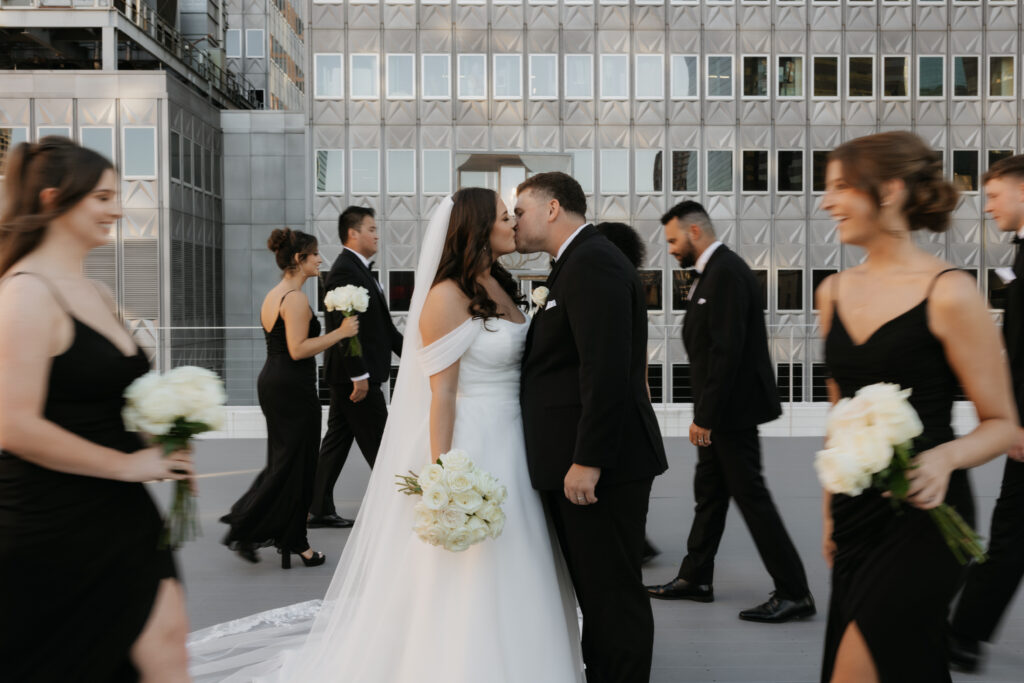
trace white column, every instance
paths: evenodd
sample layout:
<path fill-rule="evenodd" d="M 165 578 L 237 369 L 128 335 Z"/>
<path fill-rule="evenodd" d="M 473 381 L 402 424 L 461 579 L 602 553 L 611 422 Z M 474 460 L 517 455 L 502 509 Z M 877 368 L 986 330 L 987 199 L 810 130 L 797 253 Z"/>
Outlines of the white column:
<path fill-rule="evenodd" d="M 102 54 L 102 70 L 107 71 L 113 71 L 117 70 L 117 55 L 116 32 L 114 26 L 104 26 L 101 30 Z"/>

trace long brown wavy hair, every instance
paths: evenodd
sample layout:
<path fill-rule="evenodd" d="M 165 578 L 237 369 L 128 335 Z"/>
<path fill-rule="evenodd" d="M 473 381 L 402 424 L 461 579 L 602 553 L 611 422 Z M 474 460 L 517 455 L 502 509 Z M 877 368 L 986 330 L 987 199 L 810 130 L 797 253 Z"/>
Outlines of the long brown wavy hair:
<path fill-rule="evenodd" d="M 511 274 L 492 256 L 490 246 L 491 233 L 496 219 L 497 193 L 487 188 L 470 187 L 459 190 L 452 196 L 453 206 L 439 267 L 433 285 L 451 278 L 470 299 L 469 311 L 474 318 L 488 319 L 498 317 L 497 304 L 488 295 L 486 290 L 477 280 L 478 276 L 489 271 L 517 306 L 522 305 L 524 301 Z"/>
<path fill-rule="evenodd" d="M 7 158 L 4 170 L 2 213 L 0 217 L 0 275 L 5 274 L 13 264 L 37 248 L 44 238 L 49 223 L 70 210 L 96 188 L 104 172 L 114 168 L 111 162 L 97 152 L 83 147 L 66 138 L 55 136 L 46 136 L 37 143 L 21 143 L 13 149 Z M 55 187 L 58 191 L 52 206 L 43 207 L 40 198 L 41 191 Z"/>

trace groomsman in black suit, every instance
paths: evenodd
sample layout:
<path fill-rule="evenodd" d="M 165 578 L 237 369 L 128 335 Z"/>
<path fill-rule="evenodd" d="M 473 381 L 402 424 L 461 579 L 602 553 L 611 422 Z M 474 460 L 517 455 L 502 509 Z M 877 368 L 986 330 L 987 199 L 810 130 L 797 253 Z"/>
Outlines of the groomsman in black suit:
<path fill-rule="evenodd" d="M 1007 453 L 1000 494 L 993 513 L 987 561 L 971 568 L 951 623 L 950 656 L 953 667 L 966 672 L 978 671 L 983 661 L 980 641 L 990 642 L 1024 575 L 1024 427 L 1016 443 Z M 1012 268 L 998 269 L 997 275 L 1007 282 L 1003 330 L 1019 417 L 1024 425 L 1024 249 L 1020 246 L 1024 239 L 1024 155 L 1017 155 L 994 163 L 983 178 L 987 212 L 1001 231 L 1015 233 L 1016 254 Z"/>
<path fill-rule="evenodd" d="M 527 462 L 533 488 L 540 490 L 560 543 L 583 615 L 582 651 L 588 683 L 644 683 L 649 680 L 655 626 L 641 571 L 646 517 L 653 478 L 667 468 L 662 438 L 646 389 L 647 317 L 643 288 L 636 271 L 619 249 L 585 221 L 586 198 L 578 182 L 561 172 L 534 175 L 519 186 L 515 211 L 517 218 L 516 249 L 523 253 L 546 252 L 554 258 L 546 300 L 534 315 L 527 337 L 521 375 L 521 400 Z"/>
<path fill-rule="evenodd" d="M 325 292 L 346 285 L 364 287 L 370 295 L 366 312 L 360 314 L 360 331 L 358 336 L 362 349 L 362 356 L 346 355 L 348 340 L 325 351 L 324 369 L 331 395 L 327 432 L 323 438 L 314 484 L 313 500 L 307 525 L 311 528 L 325 527 L 350 528 L 355 521 L 339 517 L 334 506 L 334 488 L 353 442 L 357 443 L 371 469 L 378 451 L 388 413 L 381 385 L 389 379 L 392 352 L 400 355 L 403 338 L 393 323 L 381 285 L 371 272 L 373 264 L 369 259 L 377 252 L 379 238 L 372 208 L 350 206 L 339 216 L 338 231 L 344 248 L 334 263 L 326 279 Z M 327 331 L 337 329 L 343 318 L 339 312 L 326 312 L 325 317 Z"/>
<path fill-rule="evenodd" d="M 695 266 L 698 277 L 692 288 L 683 328 L 683 341 L 689 357 L 694 398 L 694 417 L 688 435 L 698 451 L 694 482 L 696 510 L 687 545 L 688 552 L 675 579 L 665 584 L 647 587 L 651 597 L 711 602 L 714 598 L 712 586 L 715 556 L 724 529 L 730 498 L 735 500 L 776 587 L 768 602 L 740 612 L 740 619 L 763 622 L 783 622 L 816 614 L 815 604 L 809 590 L 803 566 L 763 479 L 758 426 L 779 417 L 781 409 L 768 347 L 760 290 L 755 277 L 743 259 L 717 240 L 709 215 L 699 203 L 685 200 L 661 217 L 670 251 L 684 269 Z"/>

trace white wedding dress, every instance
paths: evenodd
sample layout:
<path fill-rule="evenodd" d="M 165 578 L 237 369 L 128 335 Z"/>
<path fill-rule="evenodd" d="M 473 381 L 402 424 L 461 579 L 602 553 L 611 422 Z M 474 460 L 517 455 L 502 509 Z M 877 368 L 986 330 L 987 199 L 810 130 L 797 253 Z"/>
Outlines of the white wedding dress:
<path fill-rule="evenodd" d="M 218 681 L 321 683 L 579 683 L 584 680 L 575 599 L 564 562 L 528 474 L 519 402 L 520 368 L 528 326 L 503 319 L 471 319 L 425 349 L 414 331 L 425 292 L 420 281 L 432 282 L 447 219 L 442 226 L 432 224 L 425 239 L 403 357 L 391 413 L 371 479 L 357 521 L 324 600 L 300 604 L 200 631 L 191 635 L 192 674 L 197 682 Z M 452 447 L 464 450 L 479 467 L 495 476 L 508 490 L 504 533 L 457 554 L 425 543 L 412 532 L 415 497 L 401 495 L 394 483 L 394 476 L 429 463 L 429 376 L 458 361 L 460 366 Z"/>

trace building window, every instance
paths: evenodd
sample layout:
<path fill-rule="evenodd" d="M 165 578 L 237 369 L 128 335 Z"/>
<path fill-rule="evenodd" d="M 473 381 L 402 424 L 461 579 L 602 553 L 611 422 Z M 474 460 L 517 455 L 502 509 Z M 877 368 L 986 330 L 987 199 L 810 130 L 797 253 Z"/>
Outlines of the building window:
<path fill-rule="evenodd" d="M 81 142 L 82 146 L 94 150 L 112 162 L 114 161 L 114 135 L 112 127 L 94 127 L 90 126 L 81 128 L 80 133 Z"/>
<path fill-rule="evenodd" d="M 422 59 L 422 98 L 426 100 L 442 99 L 446 100 L 451 98 L 450 64 L 450 56 L 446 54 L 423 54 Z"/>
<path fill-rule="evenodd" d="M 636 90 L 635 97 L 639 100 L 662 100 L 664 96 L 664 60 L 662 54 L 638 54 L 635 59 L 635 86 Z"/>
<path fill-rule="evenodd" d="M 663 271 L 660 269 L 640 269 L 638 272 L 644 292 L 646 310 L 651 311 L 662 311 L 664 307 L 662 296 L 662 279 Z"/>
<path fill-rule="evenodd" d="M 767 64 L 768 58 L 764 56 L 743 56 L 742 88 L 744 98 L 768 98 L 768 83 Z"/>
<path fill-rule="evenodd" d="M 194 179 L 193 186 L 198 189 L 204 188 L 203 149 L 198 141 L 193 141 L 194 175 Z"/>
<path fill-rule="evenodd" d="M 593 56 L 588 54 L 566 54 L 565 59 L 565 98 L 572 100 L 589 100 L 593 98 Z"/>
<path fill-rule="evenodd" d="M 830 378 L 827 367 L 824 363 L 816 363 L 812 365 L 811 401 L 821 403 L 830 402 L 827 380 Z"/>
<path fill-rule="evenodd" d="M 812 301 L 817 294 L 818 290 L 825 279 L 830 276 L 838 272 L 836 269 L 812 269 Z M 829 300 L 832 298 L 831 293 L 823 293 L 827 295 L 825 298 Z"/>
<path fill-rule="evenodd" d="M 671 403 L 693 403 L 693 396 L 690 368 L 689 364 L 684 364 L 674 363 L 672 366 Z"/>
<path fill-rule="evenodd" d="M 826 184 L 825 181 L 829 150 L 814 150 L 812 153 L 812 192 L 819 193 L 824 193 Z"/>
<path fill-rule="evenodd" d="M 977 150 L 953 150 L 953 183 L 960 192 L 978 192 L 979 164 L 979 155 Z"/>
<path fill-rule="evenodd" d="M 973 98 L 979 96 L 979 56 L 955 56 L 953 60 L 953 71 L 954 97 L 969 97 Z"/>
<path fill-rule="evenodd" d="M 600 98 L 607 100 L 625 100 L 629 98 L 629 87 L 628 56 L 617 54 L 601 54 L 600 59 Z"/>
<path fill-rule="evenodd" d="M 535 100 L 555 100 L 558 96 L 558 54 L 530 54 L 529 59 L 529 98 Z"/>
<path fill-rule="evenodd" d="M 751 269 L 757 283 L 761 301 L 761 309 L 766 312 L 768 311 L 768 272 L 764 269 Z"/>
<path fill-rule="evenodd" d="M 451 192 L 452 163 L 450 150 L 423 150 L 422 175 L 422 193 L 427 194 L 447 194 Z"/>
<path fill-rule="evenodd" d="M 784 269 L 777 272 L 778 283 L 777 298 L 777 311 L 803 311 L 802 295 L 803 291 L 802 285 L 803 271 L 798 269 Z"/>
<path fill-rule="evenodd" d="M 850 56 L 848 62 L 848 98 L 874 98 L 874 56 Z"/>
<path fill-rule="evenodd" d="M 486 99 L 487 89 L 486 68 L 486 54 L 459 54 L 458 59 L 458 98 L 465 100 L 481 100 Z"/>
<path fill-rule="evenodd" d="M 52 136 L 70 138 L 71 136 L 71 128 L 64 126 L 42 126 L 37 129 L 37 141 L 43 138 Z"/>
<path fill-rule="evenodd" d="M 707 176 L 706 187 L 708 193 L 731 193 L 733 189 L 733 153 L 729 150 L 708 150 L 707 155 Z"/>
<path fill-rule="evenodd" d="M 28 129 L 25 127 L 0 127 L 0 178 L 4 170 L 7 153 L 16 146 L 28 140 Z"/>
<path fill-rule="evenodd" d="M 919 56 L 918 67 L 918 97 L 923 98 L 944 98 L 945 94 L 944 89 L 945 80 L 944 57 L 940 56 Z"/>
<path fill-rule="evenodd" d="M 351 190 L 353 194 L 379 194 L 379 150 L 363 149 L 351 151 Z"/>
<path fill-rule="evenodd" d="M 989 61 L 989 96 L 996 98 L 1014 97 L 1015 89 L 1014 85 L 1015 73 L 1015 58 L 1011 56 L 990 56 Z"/>
<path fill-rule="evenodd" d="M 648 364 L 647 371 L 647 384 L 649 389 L 651 402 L 655 404 L 664 403 L 663 392 L 664 387 L 663 368 L 662 364 Z"/>
<path fill-rule="evenodd" d="M 776 365 L 777 375 L 777 383 L 780 401 L 786 403 L 803 401 L 803 363 L 781 363 Z"/>
<path fill-rule="evenodd" d="M 585 193 L 590 194 L 594 192 L 594 154 L 592 149 L 584 149 L 582 150 L 567 150 L 573 157 L 573 176 L 580 184 Z"/>
<path fill-rule="evenodd" d="M 316 165 L 315 172 L 317 194 L 344 194 L 344 150 L 336 149 L 320 149 L 315 152 Z"/>
<path fill-rule="evenodd" d="M 169 137 L 170 172 L 172 179 L 181 180 L 181 143 L 179 133 L 170 130 Z"/>
<path fill-rule="evenodd" d="M 662 150 L 636 149 L 634 153 L 635 157 L 635 193 L 640 194 L 662 193 L 663 189 L 663 179 L 664 175 L 663 162 L 663 154 Z"/>
<path fill-rule="evenodd" d="M 742 155 L 742 192 L 754 193 L 768 192 L 768 177 L 769 173 L 768 162 L 768 152 L 764 150 L 743 150 Z"/>
<path fill-rule="evenodd" d="M 414 195 L 416 190 L 415 184 L 416 168 L 414 150 L 387 150 L 387 190 L 390 195 Z"/>
<path fill-rule="evenodd" d="M 698 191 L 698 165 L 699 153 L 692 150 L 673 150 L 672 155 L 672 192 L 687 192 L 694 193 Z"/>
<path fill-rule="evenodd" d="M 990 149 L 988 152 L 988 163 L 987 168 L 989 168 L 995 163 L 1003 159 L 1014 155 L 1014 150 L 998 150 Z"/>
<path fill-rule="evenodd" d="M 192 142 L 187 138 L 182 137 L 182 150 L 183 154 L 182 163 L 182 181 L 187 184 L 192 184 L 192 171 L 193 167 L 192 160 Z"/>
<path fill-rule="evenodd" d="M 225 33 L 225 56 L 228 58 L 242 58 L 241 29 L 228 29 Z"/>
<path fill-rule="evenodd" d="M 123 132 L 123 154 L 122 171 L 125 178 L 156 178 L 156 168 L 157 155 L 156 146 L 156 127 L 124 127 Z"/>
<path fill-rule="evenodd" d="M 265 41 L 263 29 L 247 29 L 245 33 L 246 35 L 246 57 L 251 58 L 265 58 Z"/>
<path fill-rule="evenodd" d="M 411 270 L 390 270 L 388 274 L 388 281 L 389 309 L 393 312 L 403 312 L 409 310 L 411 299 L 413 293 L 415 272 Z"/>
<path fill-rule="evenodd" d="M 1007 301 L 1007 286 L 1010 282 L 1004 282 L 998 274 L 997 269 L 989 268 L 987 275 L 987 296 L 990 309 L 997 310 L 1005 310 Z"/>
<path fill-rule="evenodd" d="M 501 100 L 522 99 L 522 70 L 521 55 L 515 54 L 497 54 L 493 56 L 494 80 L 494 99 Z"/>
<path fill-rule="evenodd" d="M 839 93 L 838 75 L 839 71 L 838 66 L 839 58 L 834 56 L 815 56 L 812 63 L 813 67 L 814 97 L 825 98 L 838 97 Z"/>
<path fill-rule="evenodd" d="M 733 86 L 733 58 L 729 55 L 707 55 L 707 98 L 712 99 L 730 99 L 734 97 Z"/>
<path fill-rule="evenodd" d="M 350 58 L 350 97 L 354 99 L 379 99 L 378 54 L 352 54 Z"/>
<path fill-rule="evenodd" d="M 893 99 L 903 99 L 909 97 L 909 71 L 908 58 L 904 56 L 883 56 L 883 97 Z"/>
<path fill-rule="evenodd" d="M 602 194 L 629 194 L 629 151 L 625 149 L 603 149 L 600 153 L 600 190 Z"/>
<path fill-rule="evenodd" d="M 388 54 L 387 58 L 386 81 L 386 98 L 396 100 L 406 100 L 415 98 L 415 54 Z"/>
<path fill-rule="evenodd" d="M 699 95 L 699 82 L 697 70 L 698 56 L 694 55 L 671 55 L 671 95 L 672 99 L 697 99 Z"/>
<path fill-rule="evenodd" d="M 778 150 L 777 155 L 778 192 L 783 193 L 800 193 L 804 192 L 803 181 L 803 150 Z"/>
<path fill-rule="evenodd" d="M 800 56 L 779 56 L 777 69 L 778 97 L 783 98 L 804 98 L 804 58 Z"/>
<path fill-rule="evenodd" d="M 314 98 L 319 99 L 341 99 L 344 95 L 344 81 L 343 54 L 314 54 L 314 65 L 315 76 L 314 85 Z"/>
<path fill-rule="evenodd" d="M 697 275 L 695 269 L 678 270 L 680 269 L 672 269 L 672 311 L 685 311 L 688 306 L 691 289 L 696 280 Z"/>

